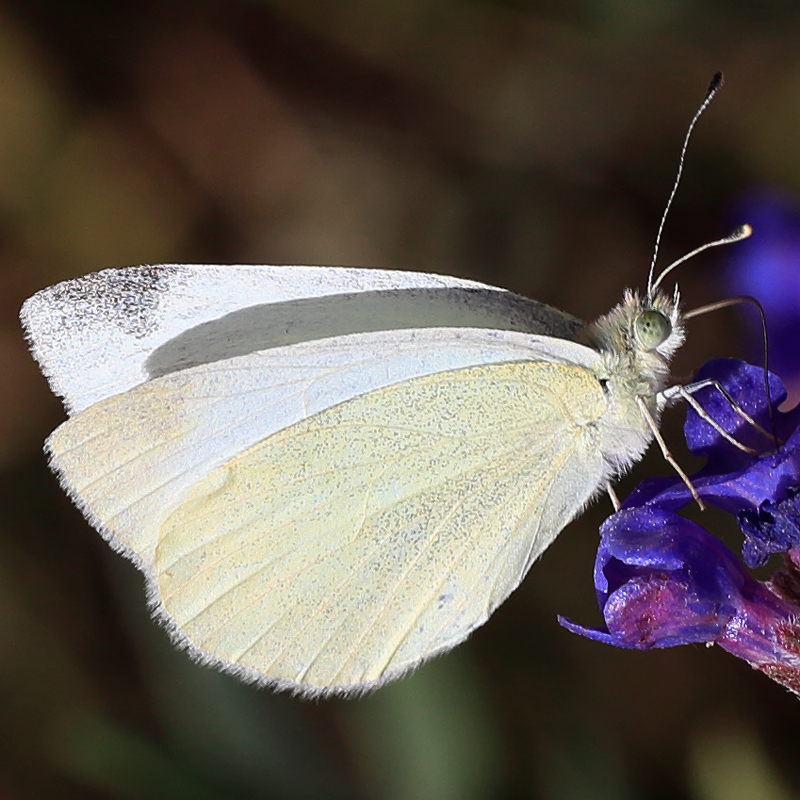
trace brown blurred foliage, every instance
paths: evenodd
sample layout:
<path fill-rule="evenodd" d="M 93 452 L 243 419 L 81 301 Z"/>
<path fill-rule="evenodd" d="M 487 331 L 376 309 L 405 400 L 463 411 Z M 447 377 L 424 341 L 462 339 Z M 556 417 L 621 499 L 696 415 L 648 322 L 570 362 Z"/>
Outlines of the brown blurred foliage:
<path fill-rule="evenodd" d="M 171 262 L 345 264 L 449 273 L 501 285 L 589 318 L 609 310 L 625 286 L 642 284 L 685 128 L 715 70 L 724 69 L 728 84 L 697 130 L 662 252 L 673 258 L 743 222 L 726 216 L 737 194 L 758 183 L 800 192 L 800 5 L 778 0 L 763 3 L 488 0 L 117 0 L 5 0 L 0 7 L 0 364 L 5 381 L 0 401 L 0 798 L 553 798 L 786 798 L 800 794 L 800 710 L 795 699 L 725 654 L 699 647 L 643 654 L 617 651 L 571 636 L 555 624 L 557 612 L 588 623 L 598 620 L 590 579 L 598 524 L 610 510 L 601 502 L 564 533 L 512 599 L 462 648 L 365 700 L 306 703 L 249 688 L 190 663 L 147 618 L 138 573 L 110 552 L 61 493 L 43 461 L 40 443 L 64 415 L 26 351 L 16 316 L 23 298 L 47 284 L 110 265 Z M 676 371 L 687 375 L 708 356 L 737 354 L 737 320 L 726 313 L 694 323 Z M 683 295 L 691 306 L 718 299 L 725 255 L 714 254 L 680 273 Z M 649 457 L 632 480 L 666 467 Z M 666 429 L 679 439 L 678 417 Z"/>

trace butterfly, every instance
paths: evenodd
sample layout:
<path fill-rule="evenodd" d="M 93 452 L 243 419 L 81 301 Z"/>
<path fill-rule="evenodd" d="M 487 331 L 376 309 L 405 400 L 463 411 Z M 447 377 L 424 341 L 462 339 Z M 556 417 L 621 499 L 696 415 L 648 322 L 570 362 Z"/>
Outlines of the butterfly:
<path fill-rule="evenodd" d="M 629 292 L 612 312 L 591 325 L 541 303 L 486 285 L 438 275 L 349 268 L 163 265 L 106 270 L 55 285 L 32 296 L 23 307 L 22 320 L 35 357 L 70 415 L 46 442 L 52 465 L 66 491 L 106 540 L 145 573 L 152 612 L 193 656 L 247 680 L 311 694 L 346 693 L 377 687 L 464 640 L 517 587 L 535 560 L 590 500 L 643 454 L 653 435 L 639 402 L 657 423 L 671 356 L 685 338 L 677 300 L 657 291 L 650 299 Z"/>
<path fill-rule="evenodd" d="M 378 687 L 465 640 L 505 600 L 563 528 L 642 455 L 657 433 L 667 394 L 670 361 L 685 337 L 678 293 L 666 294 L 660 284 L 677 261 L 653 280 L 654 259 L 645 293 L 625 292 L 621 304 L 590 325 L 545 304 L 484 284 L 439 275 L 357 268 L 169 265 L 103 270 L 44 289 L 25 302 L 20 316 L 34 356 L 69 415 L 46 442 L 51 464 L 65 490 L 104 539 L 144 572 L 152 612 L 192 657 L 253 682 L 310 696 L 357 693 Z M 720 75 L 688 129 L 680 164 L 693 126 L 719 85 Z M 740 232 L 708 247 L 748 235 Z"/>

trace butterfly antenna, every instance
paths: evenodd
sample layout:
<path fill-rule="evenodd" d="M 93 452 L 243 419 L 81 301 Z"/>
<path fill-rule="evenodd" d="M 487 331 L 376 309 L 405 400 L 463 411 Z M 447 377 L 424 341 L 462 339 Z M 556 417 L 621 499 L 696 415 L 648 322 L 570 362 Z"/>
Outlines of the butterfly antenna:
<path fill-rule="evenodd" d="M 711 82 L 705 98 L 696 112 L 688 127 L 681 150 L 676 178 L 664 210 L 658 229 L 655 242 L 654 251 L 650 266 L 647 287 L 647 298 L 652 301 L 654 291 L 653 278 L 661 240 L 666 219 L 680 183 L 689 141 L 694 128 L 697 122 L 711 102 L 723 83 L 723 76 L 721 72 L 717 72 Z"/>
<path fill-rule="evenodd" d="M 698 254 L 713 247 L 729 244 L 740 241 L 747 238 L 752 235 L 753 229 L 749 224 L 745 224 L 735 229 L 730 235 L 721 239 L 706 243 L 683 256 L 666 267 L 655 280 L 650 282 L 648 293 L 648 298 L 651 300 L 666 276 L 678 266 Z"/>

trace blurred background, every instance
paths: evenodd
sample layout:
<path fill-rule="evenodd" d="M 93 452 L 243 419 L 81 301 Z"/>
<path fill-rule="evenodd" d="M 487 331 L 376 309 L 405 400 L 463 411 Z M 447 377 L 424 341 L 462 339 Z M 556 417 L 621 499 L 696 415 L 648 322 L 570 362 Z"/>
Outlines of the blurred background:
<path fill-rule="evenodd" d="M 685 129 L 715 71 L 724 69 L 727 83 L 696 131 L 662 248 L 662 264 L 748 220 L 757 226 L 752 241 L 702 256 L 679 270 L 683 297 L 690 308 L 742 290 L 759 294 L 775 322 L 774 359 L 791 385 L 797 380 L 800 234 L 795 198 L 800 194 L 800 4 L 784 0 L 759 3 L 605 0 L 1 0 L 0 5 L 0 586 L 0 798 L 346 798 L 388 800 L 747 798 L 800 798 L 800 705 L 795 697 L 717 648 L 687 647 L 644 653 L 614 650 L 569 634 L 555 622 L 559 613 L 585 624 L 599 623 L 591 576 L 599 524 L 611 510 L 604 498 L 565 531 L 507 603 L 465 645 L 363 700 L 305 702 L 255 689 L 193 664 L 146 615 L 140 574 L 109 550 L 60 491 L 40 452 L 43 439 L 65 416 L 27 352 L 16 317 L 23 298 L 48 284 L 107 266 L 167 262 L 339 264 L 447 273 L 500 285 L 590 319 L 608 311 L 626 286 L 642 286 Z M 708 357 L 759 355 L 759 331 L 731 310 L 692 321 L 674 372 L 685 378 Z M 669 469 L 651 453 L 619 490 L 624 495 L 640 478 Z M 681 409 L 665 420 L 665 436 L 680 454 Z M 707 528 L 726 521 L 704 515 Z"/>

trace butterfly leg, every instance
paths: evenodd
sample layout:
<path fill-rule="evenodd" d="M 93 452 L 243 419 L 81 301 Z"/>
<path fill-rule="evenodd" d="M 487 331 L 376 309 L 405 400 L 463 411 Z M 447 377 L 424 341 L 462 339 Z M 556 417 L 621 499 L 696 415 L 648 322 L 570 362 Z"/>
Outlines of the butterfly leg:
<path fill-rule="evenodd" d="M 733 398 L 729 393 L 717 380 L 708 379 L 684 386 L 680 385 L 672 386 L 662 392 L 665 405 L 678 397 L 684 400 L 710 425 L 724 438 L 738 448 L 753 455 L 758 452 L 741 444 L 732 437 L 714 420 L 708 414 L 691 395 L 700 389 L 709 387 L 717 389 L 730 405 L 733 411 L 760 433 L 773 440 L 774 436 L 757 423 Z"/>
<path fill-rule="evenodd" d="M 758 451 L 742 444 L 721 427 L 703 408 L 700 404 L 692 395 L 690 391 L 691 387 L 687 387 L 679 386 L 677 394 L 705 421 L 727 441 L 731 444 L 744 452 L 755 455 Z M 744 419 L 750 423 L 759 430 L 765 433 L 756 422 L 731 400 L 732 408 Z M 717 386 L 722 391 L 722 387 Z"/>
<path fill-rule="evenodd" d="M 651 430 L 662 452 L 663 457 L 674 469 L 690 491 L 693 498 L 701 510 L 705 510 L 705 506 L 689 478 L 674 458 L 668 448 L 652 415 L 647 407 L 645 400 L 641 397 L 636 397 L 637 403 L 644 418 Z"/>

